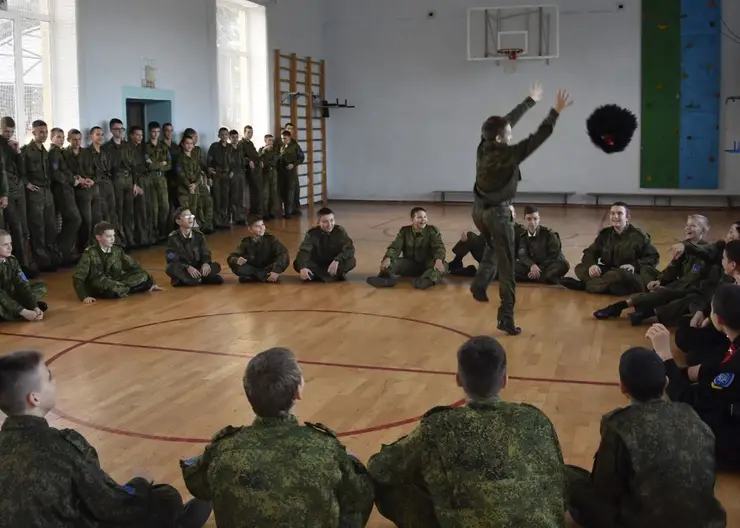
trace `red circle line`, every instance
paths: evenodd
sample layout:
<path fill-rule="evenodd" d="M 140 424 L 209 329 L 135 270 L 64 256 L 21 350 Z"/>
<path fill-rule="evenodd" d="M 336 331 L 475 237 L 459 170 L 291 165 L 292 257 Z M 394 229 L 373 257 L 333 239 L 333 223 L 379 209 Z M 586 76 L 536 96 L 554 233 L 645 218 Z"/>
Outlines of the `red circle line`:
<path fill-rule="evenodd" d="M 147 323 L 114 331 L 95 337 L 83 340 L 41 336 L 33 336 L 0 332 L 0 334 L 63 341 L 75 341 L 73 344 L 54 355 L 45 362 L 49 365 L 67 354 L 87 344 L 98 344 L 114 346 L 141 348 L 178 352 L 237 357 L 248 359 L 250 356 L 222 352 L 120 343 L 102 340 L 116 335 L 148 327 L 176 322 L 213 317 L 266 313 L 281 313 L 312 312 L 377 317 L 417 323 L 449 331 L 466 338 L 473 337 L 460 330 L 436 323 L 406 317 L 371 313 L 339 310 L 303 309 L 270 309 L 195 315 L 191 316 Z M 54 414 L 77 425 L 113 434 L 151 440 L 186 443 L 209 443 L 210 439 L 156 435 L 125 430 L 100 425 L 80 419 L 60 409 L 55 409 Z M 407 372 L 423 374 L 454 375 L 456 372 L 412 368 L 349 364 L 306 360 L 299 360 L 299 363 L 310 365 L 395 372 Z M 415 417 L 366 428 L 337 433 L 338 437 L 354 436 L 398 427 L 419 421 L 422 417 Z M 612 382 L 509 376 L 511 380 L 605 386 L 617 386 Z M 464 400 L 460 400 L 450 405 L 456 407 L 464 404 Z"/>

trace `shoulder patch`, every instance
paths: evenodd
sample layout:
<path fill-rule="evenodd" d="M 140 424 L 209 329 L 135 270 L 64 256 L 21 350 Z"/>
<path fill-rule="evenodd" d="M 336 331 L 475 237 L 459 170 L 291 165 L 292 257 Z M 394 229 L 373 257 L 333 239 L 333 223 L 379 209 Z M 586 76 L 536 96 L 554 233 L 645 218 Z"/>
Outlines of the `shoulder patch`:
<path fill-rule="evenodd" d="M 607 421 L 608 421 L 617 415 L 624 412 L 625 411 L 631 407 L 627 406 L 625 407 L 617 408 L 607 413 L 602 416 L 602 422 Z"/>
<path fill-rule="evenodd" d="M 242 427 L 227 426 L 219 431 L 213 435 L 212 439 L 213 443 L 233 435 L 240 431 Z"/>
<path fill-rule="evenodd" d="M 308 427 L 321 433 L 336 439 L 337 437 L 335 433 L 330 429 L 324 425 L 320 423 L 303 422 Z"/>
<path fill-rule="evenodd" d="M 454 408 L 450 406 L 436 406 L 427 411 L 422 417 L 422 419 L 427 418 L 433 415 L 437 414 L 441 412 L 453 410 Z"/>
<path fill-rule="evenodd" d="M 179 232 L 179 230 L 173 230 L 173 232 L 172 230 L 168 236 L 174 236 L 178 234 Z"/>
<path fill-rule="evenodd" d="M 72 429 L 60 429 L 59 433 L 62 438 L 71 444 L 84 455 L 94 454 L 96 455 L 94 448 L 90 445 L 80 433 Z"/>
<path fill-rule="evenodd" d="M 29 282 L 28 279 L 22 270 L 19 270 L 19 276 L 23 282 Z"/>
<path fill-rule="evenodd" d="M 701 272 L 702 268 L 702 265 L 698 263 L 692 266 L 691 272 L 693 273 L 697 273 Z"/>
<path fill-rule="evenodd" d="M 178 256 L 176 252 L 167 252 L 166 257 L 167 262 L 171 262 L 177 259 L 177 255 Z"/>
<path fill-rule="evenodd" d="M 721 373 L 715 377 L 711 384 L 711 387 L 716 390 L 720 390 L 728 388 L 733 382 L 735 378 L 735 373 Z"/>

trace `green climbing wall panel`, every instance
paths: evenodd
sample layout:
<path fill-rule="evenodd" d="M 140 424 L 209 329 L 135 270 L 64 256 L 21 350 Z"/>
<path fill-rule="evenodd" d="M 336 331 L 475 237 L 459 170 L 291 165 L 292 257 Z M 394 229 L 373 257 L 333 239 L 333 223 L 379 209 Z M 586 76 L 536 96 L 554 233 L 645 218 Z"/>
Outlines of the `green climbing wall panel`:
<path fill-rule="evenodd" d="M 642 100 L 641 123 L 641 188 L 679 188 L 679 158 L 681 115 L 681 2 L 677 0 L 642 0 Z"/>

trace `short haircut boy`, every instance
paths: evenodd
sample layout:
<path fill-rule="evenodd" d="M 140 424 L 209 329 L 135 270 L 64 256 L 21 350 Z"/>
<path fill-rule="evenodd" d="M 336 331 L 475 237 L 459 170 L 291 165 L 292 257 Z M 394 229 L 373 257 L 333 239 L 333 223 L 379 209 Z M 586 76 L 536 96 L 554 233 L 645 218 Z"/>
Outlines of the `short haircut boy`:
<path fill-rule="evenodd" d="M 0 410 L 8 416 L 21 415 L 26 409 L 26 396 L 35 389 L 38 383 L 37 374 L 39 365 L 43 362 L 43 356 L 39 351 L 23 350 L 0 356 Z"/>
<path fill-rule="evenodd" d="M 254 412 L 260 417 L 273 417 L 290 412 L 303 379 L 301 371 L 293 352 L 285 348 L 272 348 L 258 354 L 250 360 L 245 371 L 243 382 L 245 392 Z"/>
<path fill-rule="evenodd" d="M 721 284 L 716 290 L 712 299 L 712 309 L 716 316 L 720 319 L 723 326 L 735 331 L 740 331 L 740 285 L 732 284 Z"/>
<path fill-rule="evenodd" d="M 462 386 L 467 395 L 479 399 L 489 398 L 498 395 L 504 384 L 506 373 L 507 358 L 504 348 L 496 339 L 488 336 L 478 336 L 470 339 L 460 347 L 457 354 L 458 366 L 458 374 Z"/>
<path fill-rule="evenodd" d="M 317 213 L 317 217 L 321 218 L 320 217 L 334 214 L 333 210 L 327 207 L 322 207 Z"/>
<path fill-rule="evenodd" d="M 115 227 L 111 223 L 103 221 L 95 225 L 94 230 L 94 236 L 102 236 L 106 231 L 111 230 L 115 231 Z"/>
<path fill-rule="evenodd" d="M 538 208 L 532 205 L 529 205 L 524 208 L 524 215 L 533 214 L 539 212 Z"/>
<path fill-rule="evenodd" d="M 422 212 L 427 212 L 425 208 L 419 206 L 412 208 L 412 210 L 410 212 L 410 217 L 413 218 L 415 217 L 417 213 Z"/>
<path fill-rule="evenodd" d="M 620 358 L 619 369 L 620 380 L 631 397 L 640 402 L 644 402 L 661 398 L 666 385 L 666 370 L 662 359 L 653 351 L 643 347 L 633 347 L 624 352 Z"/>

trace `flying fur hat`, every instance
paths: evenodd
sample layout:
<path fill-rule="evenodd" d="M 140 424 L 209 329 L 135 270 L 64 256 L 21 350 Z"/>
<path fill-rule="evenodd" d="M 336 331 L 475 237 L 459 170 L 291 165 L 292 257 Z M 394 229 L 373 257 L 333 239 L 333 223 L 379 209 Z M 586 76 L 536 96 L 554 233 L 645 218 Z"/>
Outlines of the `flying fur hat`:
<path fill-rule="evenodd" d="M 608 154 L 624 151 L 630 143 L 638 125 L 637 117 L 630 111 L 613 104 L 598 107 L 589 117 L 586 122 L 588 134 L 592 142 L 600 149 Z"/>

